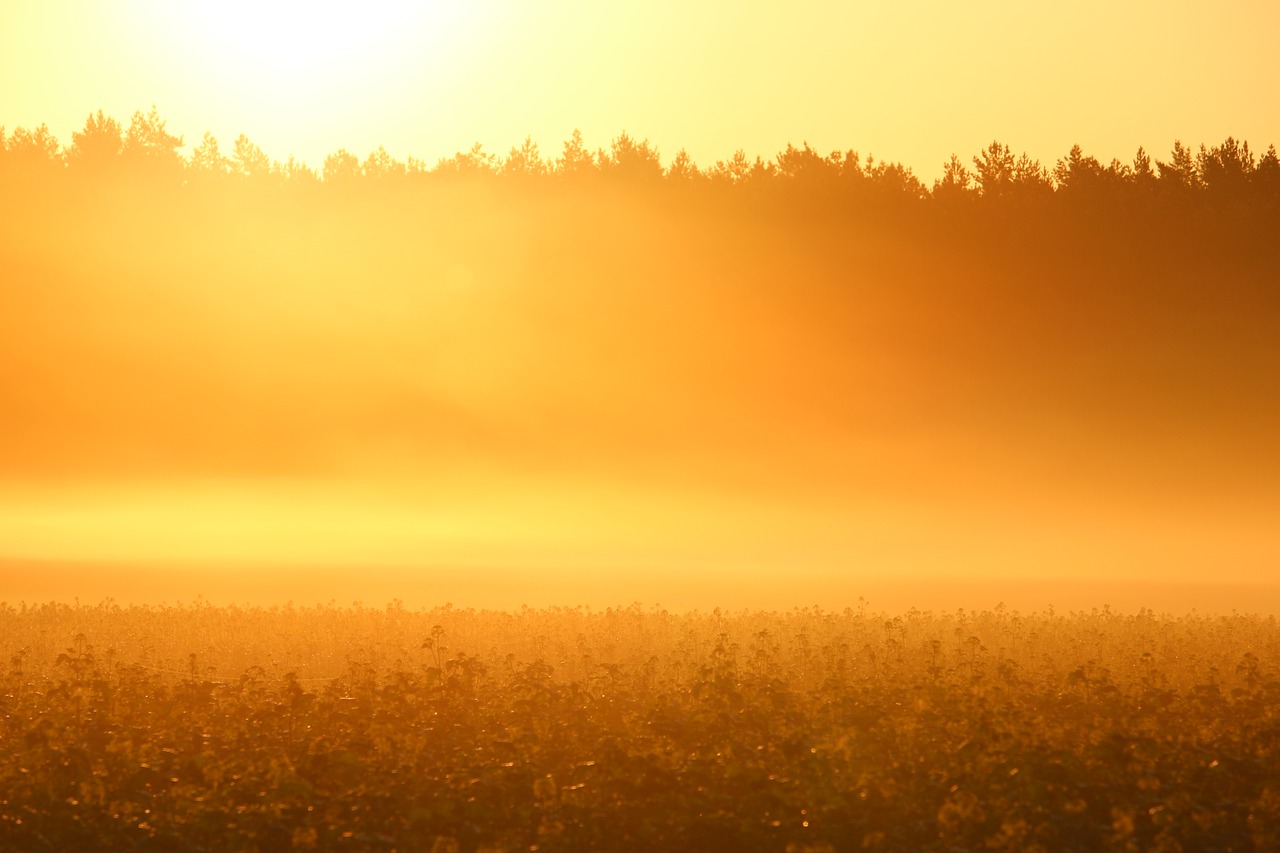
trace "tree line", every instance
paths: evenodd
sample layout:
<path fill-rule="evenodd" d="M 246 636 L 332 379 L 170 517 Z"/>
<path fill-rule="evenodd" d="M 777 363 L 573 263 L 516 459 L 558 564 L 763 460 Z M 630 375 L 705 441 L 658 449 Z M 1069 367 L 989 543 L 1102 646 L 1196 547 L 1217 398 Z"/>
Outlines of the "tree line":
<path fill-rule="evenodd" d="M 64 147 L 44 124 L 32 129 L 0 130 L 0 180 L 42 179 L 57 174 L 88 178 L 112 178 L 180 185 L 240 180 L 264 186 L 342 185 L 347 187 L 421 184 L 440 179 L 504 180 L 510 182 L 624 182 L 630 185 L 732 187 L 802 191 L 831 199 L 857 196 L 910 201 L 964 202 L 971 199 L 1035 200 L 1066 197 L 1107 203 L 1143 199 L 1182 204 L 1224 204 L 1271 211 L 1280 210 L 1280 158 L 1273 143 L 1261 156 L 1235 138 L 1196 150 L 1176 140 L 1166 160 L 1153 157 L 1140 147 L 1130 162 L 1114 159 L 1105 164 L 1076 146 L 1050 166 L 995 140 L 968 160 L 952 154 L 941 176 L 929 186 L 904 165 L 847 150 L 823 153 L 806 144 L 790 145 L 771 160 L 748 157 L 742 149 L 708 167 L 698 166 L 683 148 L 665 166 L 654 144 L 623 132 L 606 147 L 591 149 L 576 130 L 557 155 L 548 157 L 529 136 L 503 156 L 487 151 L 481 143 L 431 164 L 414 157 L 399 161 L 381 146 L 362 158 L 344 149 L 333 152 L 318 169 L 296 159 L 275 160 L 242 133 L 227 152 L 209 131 L 184 155 L 184 138 L 170 133 L 156 108 L 134 112 L 127 126 L 100 110 L 92 114 Z"/>

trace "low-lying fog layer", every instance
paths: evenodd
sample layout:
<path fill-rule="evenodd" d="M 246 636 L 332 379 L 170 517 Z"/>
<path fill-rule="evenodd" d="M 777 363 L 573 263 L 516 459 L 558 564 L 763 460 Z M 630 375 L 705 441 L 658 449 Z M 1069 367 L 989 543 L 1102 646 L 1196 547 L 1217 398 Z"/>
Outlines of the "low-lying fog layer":
<path fill-rule="evenodd" d="M 352 574 L 383 577 L 388 598 L 430 597 L 446 576 L 476 604 L 559 589 L 562 602 L 686 599 L 713 607 L 737 587 L 763 590 L 742 600 L 825 602 L 882 582 L 1090 581 L 1263 582 L 1280 562 L 1276 377 L 1280 376 L 1275 270 L 1221 235 L 1186 247 L 1135 225 L 1129 233 L 1011 221 L 995 231 L 927 217 L 825 217 L 657 200 L 474 198 L 463 193 L 424 204 L 262 202 L 256 209 L 177 202 L 171 212 L 117 202 L 23 218 L 8 212 L 0 325 L 0 558 L 33 598 L 71 595 L 63 583 L 40 589 L 29 560 L 129 566 L 169 574 L 174 598 L 236 587 L 218 574 L 261 586 L 266 572 L 313 601 L 350 593 Z"/>

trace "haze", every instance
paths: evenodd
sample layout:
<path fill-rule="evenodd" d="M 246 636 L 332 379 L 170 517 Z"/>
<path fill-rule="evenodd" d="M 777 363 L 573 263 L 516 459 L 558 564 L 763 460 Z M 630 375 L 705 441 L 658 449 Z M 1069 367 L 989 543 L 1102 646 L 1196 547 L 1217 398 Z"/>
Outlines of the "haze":
<path fill-rule="evenodd" d="M 14 4 L 0 13 L 4 203 L 0 227 L 0 599 L 354 600 L 473 605 L 662 603 L 690 607 L 848 606 L 863 596 L 890 606 L 1080 605 L 1274 607 L 1280 472 L 1275 224 L 1280 195 L 1266 38 L 1280 23 L 1270 3 L 1211 18 L 1151 6 L 1074 8 L 1071 18 L 1014 5 L 807 6 L 793 11 L 572 4 L 385 4 L 368 17 L 343 4 L 220 6 Z M 62 58 L 48 74 L 29 73 L 48 54 Z"/>
<path fill-rule="evenodd" d="M 257 2 L 176 3 L 159 0 L 87 0 L 75 3 L 8 0 L 0 11 L 0 122 L 11 128 L 45 123 L 64 142 L 98 108 L 121 118 L 154 103 L 190 146 L 208 129 L 226 143 L 244 132 L 281 161 L 292 154 L 316 167 L 339 147 L 364 155 L 382 145 L 401 160 L 414 155 L 429 163 L 479 142 L 500 153 L 531 135 L 550 152 L 577 127 L 592 147 L 606 146 L 623 129 L 653 142 L 668 160 L 682 147 L 705 166 L 738 150 L 767 159 L 804 140 L 823 150 L 851 148 L 903 163 L 931 181 L 951 154 L 973 152 L 996 137 L 1050 164 L 1076 142 L 1103 161 L 1129 158 L 1139 145 L 1163 151 L 1174 138 L 1215 143 L 1230 135 L 1258 142 L 1280 139 L 1280 116 L 1274 108 L 1274 33 L 1280 31 L 1280 7 L 1265 0 L 1229 3 L 1216 15 L 1191 2 L 1074 3 L 1069 9 L 1011 0 L 898 2 L 700 3 L 476 0 L 472 2 Z"/>

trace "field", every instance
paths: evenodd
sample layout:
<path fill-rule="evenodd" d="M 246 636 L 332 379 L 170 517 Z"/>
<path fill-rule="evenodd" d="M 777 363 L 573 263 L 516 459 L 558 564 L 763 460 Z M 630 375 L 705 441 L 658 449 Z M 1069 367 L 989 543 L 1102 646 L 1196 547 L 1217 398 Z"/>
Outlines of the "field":
<path fill-rule="evenodd" d="M 1269 33 L 1280 30 L 1280 1 L 1231 16 L 1101 7 L 1095 13 L 828 3 L 733 10 L 694 5 L 385 3 L 359 16 L 333 14 L 341 4 L 104 4 L 4 0 L 1 14 L 0 156 L 0 851 L 554 853 L 579 851 L 1036 853 L 1280 851 L 1280 161 Z M 123 122 L 90 104 L 149 106 Z"/>
<path fill-rule="evenodd" d="M 1280 630 L 1274 618 L 1041 611 L 875 613 L 866 609 L 674 613 L 656 608 L 478 610 L 340 607 L 119 606 L 111 603 L 0 607 L 0 850 L 359 850 L 406 851 L 711 850 L 760 851 L 898 850 L 1191 851 L 1272 850 L 1280 843 Z"/>

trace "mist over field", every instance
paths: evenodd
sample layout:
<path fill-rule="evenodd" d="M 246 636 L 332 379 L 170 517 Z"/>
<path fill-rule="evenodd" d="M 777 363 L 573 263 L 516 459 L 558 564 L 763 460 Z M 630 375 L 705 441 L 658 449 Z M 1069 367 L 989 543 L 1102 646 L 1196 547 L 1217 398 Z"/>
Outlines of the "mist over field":
<path fill-rule="evenodd" d="M 1280 161 L 1274 61 L 1280 2 L 1249 0 L 1209 14 L 1202 3 L 789 3 L 220 0 L 2 0 L 0 31 L 0 850 L 716 853 L 1280 851 Z"/>
<path fill-rule="evenodd" d="M 1208 598 L 1232 607 L 1254 603 L 1280 557 L 1277 419 L 1280 315 L 1273 208 L 1254 203 L 1012 192 L 1007 198 L 865 190 L 857 197 L 816 184 L 687 183 L 599 177 L 569 182 L 444 174 L 427 179 L 284 182 L 193 178 L 180 186 L 84 178 L 31 187 L 2 213 L 0 560 L 31 598 L 106 587 L 117 597 L 314 600 L 463 598 L 467 604 L 673 602 L 702 607 L 856 601 L 864 589 L 969 589 L 946 601 L 1045 603 L 1034 584 L 1129 584 L 1099 595 L 1132 601 L 1134 588 L 1192 607 L 1204 594 L 1159 592 L 1156 585 L 1228 584 Z"/>

